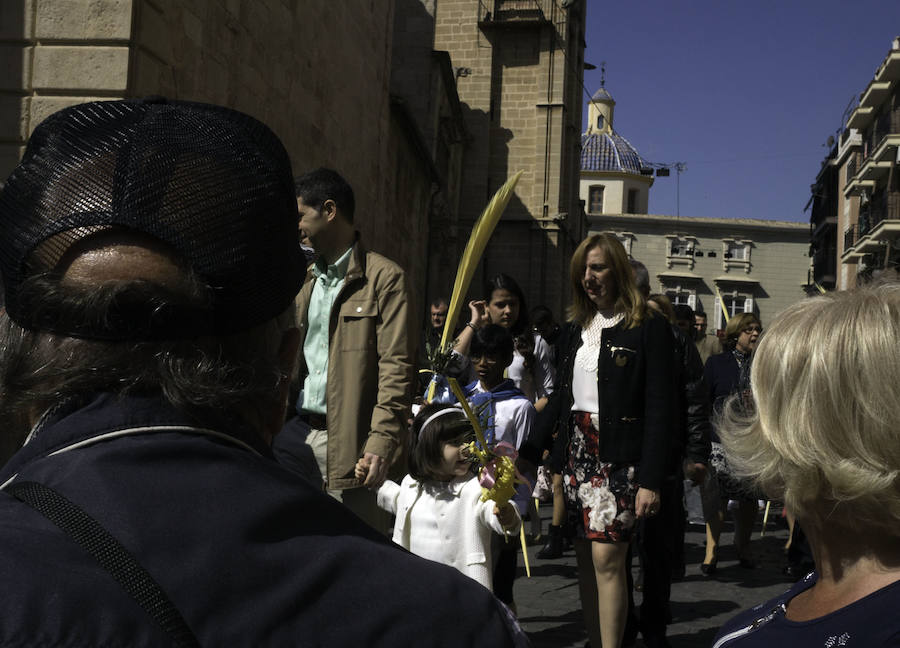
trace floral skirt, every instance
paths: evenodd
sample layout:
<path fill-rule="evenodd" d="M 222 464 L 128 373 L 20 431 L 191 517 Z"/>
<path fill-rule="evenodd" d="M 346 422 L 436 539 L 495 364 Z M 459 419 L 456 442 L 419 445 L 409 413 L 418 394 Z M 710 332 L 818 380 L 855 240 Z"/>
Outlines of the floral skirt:
<path fill-rule="evenodd" d="M 602 462 L 598 457 L 598 427 L 592 422 L 590 412 L 573 412 L 573 428 L 567 452 L 567 462 L 563 470 L 563 480 L 569 517 L 580 537 L 603 542 L 629 542 L 635 525 L 635 498 L 637 487 L 635 480 L 635 466 L 631 464 L 616 464 Z"/>

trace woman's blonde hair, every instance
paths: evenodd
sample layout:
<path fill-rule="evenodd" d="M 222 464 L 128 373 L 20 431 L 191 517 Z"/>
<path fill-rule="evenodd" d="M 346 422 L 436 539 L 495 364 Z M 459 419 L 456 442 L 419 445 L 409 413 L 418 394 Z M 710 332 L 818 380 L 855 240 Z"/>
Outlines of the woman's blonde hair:
<path fill-rule="evenodd" d="M 586 258 L 589 252 L 595 248 L 600 248 L 604 253 L 609 267 L 613 274 L 617 294 L 614 306 L 615 312 L 624 314 L 624 323 L 626 328 L 631 328 L 640 324 L 646 316 L 646 303 L 636 287 L 633 272 L 624 248 L 621 243 L 615 236 L 603 233 L 591 236 L 581 242 L 575 251 L 570 263 L 570 279 L 573 291 L 573 301 L 567 310 L 567 320 L 584 327 L 589 324 L 597 310 L 585 291 L 582 282 L 586 267 Z"/>
<path fill-rule="evenodd" d="M 733 315 L 726 324 L 725 333 L 726 342 L 730 342 L 732 346 L 736 343 L 742 331 L 754 323 L 761 326 L 761 322 L 755 314 L 746 312 Z"/>
<path fill-rule="evenodd" d="M 719 429 L 729 460 L 739 475 L 751 478 L 770 496 L 782 499 L 802 522 L 821 528 L 855 529 L 857 533 L 883 533 L 900 538 L 900 408 L 896 394 L 900 383 L 900 358 L 897 346 L 900 335 L 900 283 L 806 299 L 786 309 L 769 328 L 757 348 L 750 377 L 756 408 L 748 414 L 734 398 L 726 406 Z"/>

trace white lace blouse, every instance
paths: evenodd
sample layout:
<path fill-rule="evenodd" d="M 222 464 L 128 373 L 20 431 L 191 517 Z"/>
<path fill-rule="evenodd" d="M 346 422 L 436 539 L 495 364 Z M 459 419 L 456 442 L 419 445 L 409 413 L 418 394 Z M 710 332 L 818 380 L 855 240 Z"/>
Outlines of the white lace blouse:
<path fill-rule="evenodd" d="M 596 313 L 588 326 L 582 330 L 582 344 L 576 353 L 573 368 L 572 385 L 573 401 L 572 410 L 599 414 L 599 404 L 597 384 L 603 329 L 613 327 L 623 319 L 623 314 L 619 313 L 608 318 Z"/>

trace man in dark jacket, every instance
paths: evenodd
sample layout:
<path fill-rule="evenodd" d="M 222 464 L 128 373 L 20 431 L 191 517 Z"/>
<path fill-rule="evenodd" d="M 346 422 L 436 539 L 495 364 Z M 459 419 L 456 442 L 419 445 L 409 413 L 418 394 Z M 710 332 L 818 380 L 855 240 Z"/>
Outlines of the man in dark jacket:
<path fill-rule="evenodd" d="M 670 621 L 669 601 L 672 577 L 682 575 L 684 567 L 683 546 L 685 518 L 683 503 L 683 480 L 686 475 L 697 484 L 703 480 L 710 451 L 710 431 L 708 393 L 704 379 L 703 365 L 695 345 L 676 325 L 670 325 L 675 342 L 674 385 L 675 412 L 678 413 L 666 470 L 666 477 L 661 488 L 661 505 L 659 515 L 643 520 L 639 529 L 637 547 L 640 556 L 643 580 L 640 586 L 643 592 L 640 619 L 640 630 L 647 648 L 667 648 L 666 627 Z M 638 287 L 646 297 L 649 293 L 648 273 L 642 263 L 632 258 L 631 263 L 634 270 Z M 675 306 L 676 321 L 682 318 L 686 307 Z M 632 638 L 636 626 L 632 619 L 630 630 L 626 630 L 626 639 Z"/>
<path fill-rule="evenodd" d="M 0 194 L 0 266 L 4 279 L 6 310 L 0 314 L 0 404 L 6 432 L 28 437 L 0 474 L 0 581 L 4 594 L 0 645 L 141 646 L 413 646 L 451 638 L 460 645 L 518 645 L 523 637 L 506 611 L 485 588 L 450 568 L 416 558 L 383 539 L 338 503 L 274 463 L 269 446 L 283 421 L 298 337 L 292 304 L 304 274 L 289 158 L 271 130 L 248 116 L 220 107 L 156 99 L 88 103 L 57 112 L 35 130 L 24 156 Z"/>

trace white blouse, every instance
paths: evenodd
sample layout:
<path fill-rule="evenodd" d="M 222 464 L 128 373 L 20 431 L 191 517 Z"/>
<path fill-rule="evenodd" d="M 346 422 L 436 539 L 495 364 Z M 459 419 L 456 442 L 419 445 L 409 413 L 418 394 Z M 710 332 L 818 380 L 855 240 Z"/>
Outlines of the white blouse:
<path fill-rule="evenodd" d="M 576 353 L 573 367 L 572 386 L 573 400 L 572 411 L 582 411 L 594 414 L 599 414 L 599 399 L 597 386 L 599 375 L 599 358 L 601 352 L 603 329 L 611 328 L 620 322 L 624 316 L 620 313 L 608 318 L 596 313 L 589 324 L 582 331 L 582 344 Z"/>

